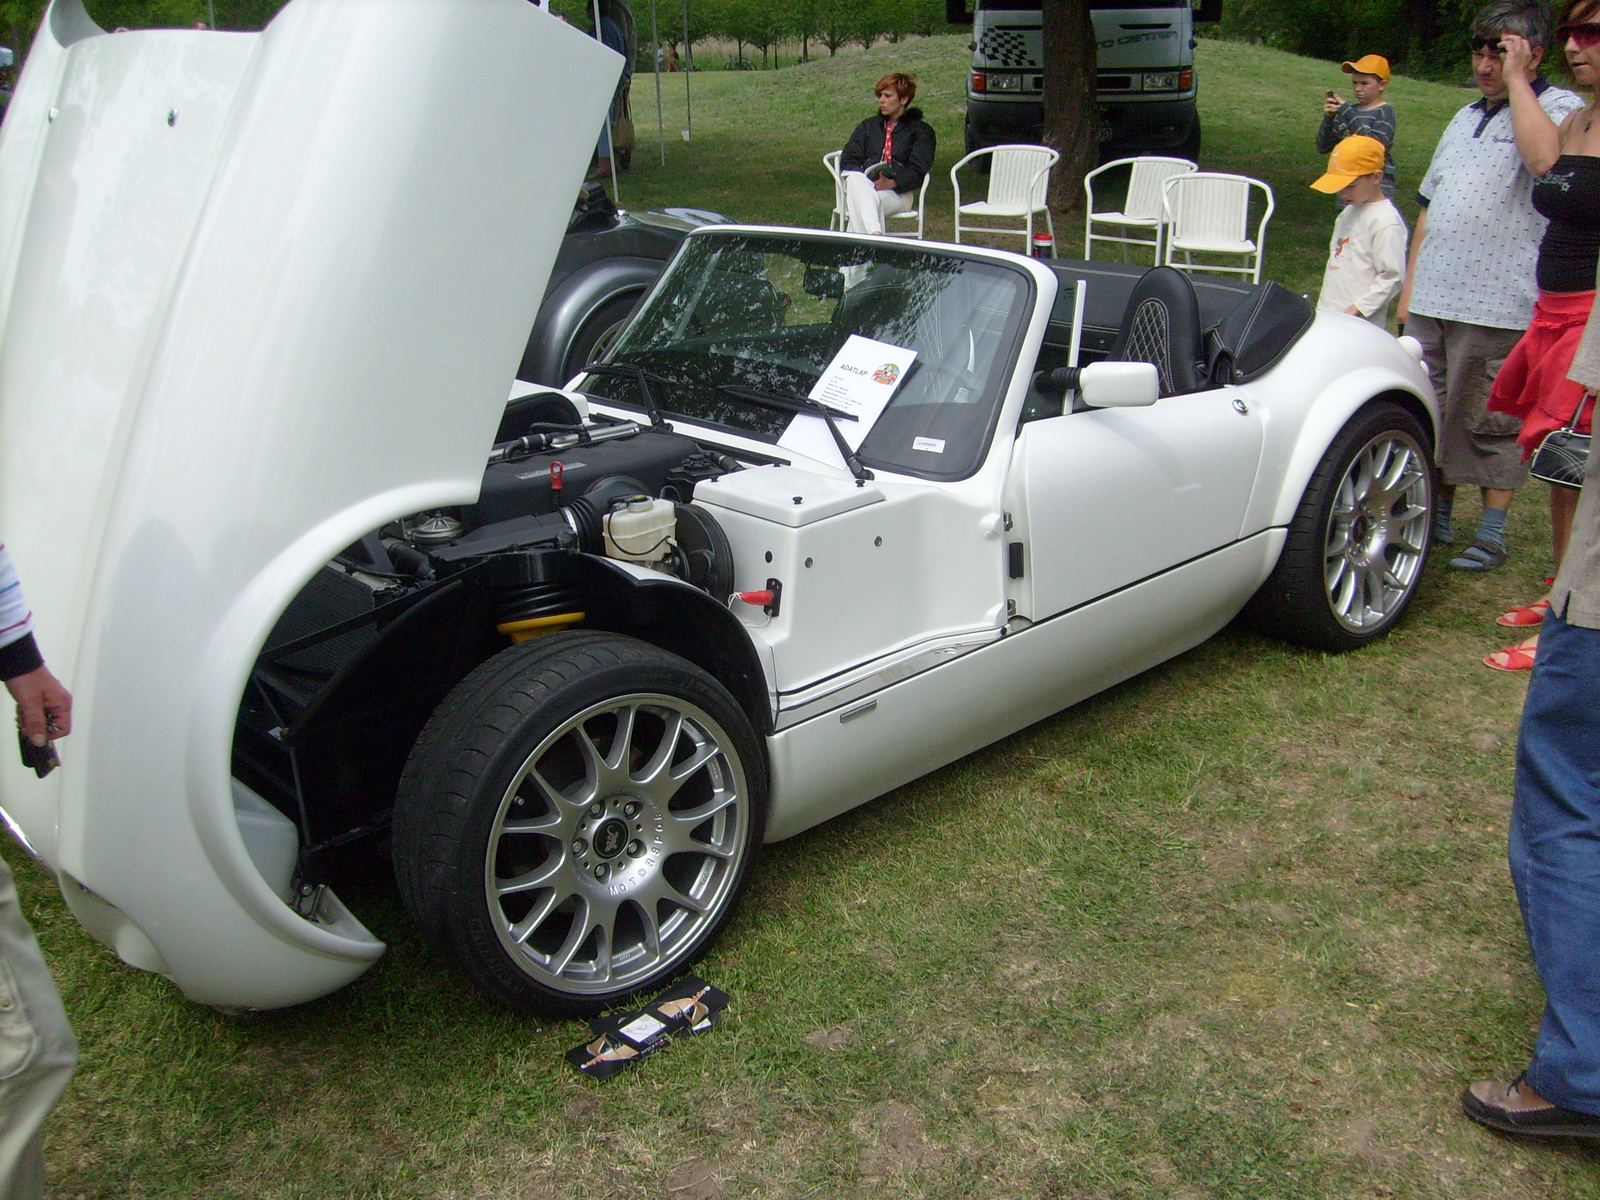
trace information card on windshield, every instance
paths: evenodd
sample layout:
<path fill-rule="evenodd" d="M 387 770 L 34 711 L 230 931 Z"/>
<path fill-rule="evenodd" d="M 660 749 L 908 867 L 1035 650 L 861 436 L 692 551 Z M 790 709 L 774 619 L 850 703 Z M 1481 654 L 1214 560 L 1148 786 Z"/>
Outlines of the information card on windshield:
<path fill-rule="evenodd" d="M 915 362 L 917 351 L 852 334 L 810 391 L 809 397 L 854 420 L 835 418 L 841 433 L 852 449 L 858 448 Z M 807 415 L 796 416 L 777 442 L 780 446 L 822 461 L 843 463 L 831 436 L 821 418 Z"/>

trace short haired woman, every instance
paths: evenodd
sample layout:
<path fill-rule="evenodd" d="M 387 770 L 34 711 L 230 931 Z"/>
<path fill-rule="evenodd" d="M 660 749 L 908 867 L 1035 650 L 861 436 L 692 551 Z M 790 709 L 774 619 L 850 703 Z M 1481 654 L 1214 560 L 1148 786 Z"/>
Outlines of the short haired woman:
<path fill-rule="evenodd" d="M 893 72 L 882 77 L 874 87 L 879 113 L 856 126 L 841 154 L 840 170 L 845 192 L 849 231 L 882 235 L 886 218 L 910 210 L 916 202 L 916 195 L 933 164 L 937 140 L 931 127 L 924 121 L 921 110 L 910 106 L 916 94 L 916 76 Z"/>

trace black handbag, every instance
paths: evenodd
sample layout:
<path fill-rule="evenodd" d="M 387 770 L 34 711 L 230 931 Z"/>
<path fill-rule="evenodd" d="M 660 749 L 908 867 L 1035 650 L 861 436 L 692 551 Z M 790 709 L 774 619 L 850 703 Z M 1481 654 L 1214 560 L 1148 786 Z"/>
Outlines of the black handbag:
<path fill-rule="evenodd" d="M 1574 488 L 1582 488 L 1592 435 L 1576 432 L 1576 427 L 1585 404 L 1592 398 L 1586 394 L 1580 401 L 1567 425 L 1546 435 L 1533 455 L 1529 469 L 1530 476 L 1546 482 Z"/>

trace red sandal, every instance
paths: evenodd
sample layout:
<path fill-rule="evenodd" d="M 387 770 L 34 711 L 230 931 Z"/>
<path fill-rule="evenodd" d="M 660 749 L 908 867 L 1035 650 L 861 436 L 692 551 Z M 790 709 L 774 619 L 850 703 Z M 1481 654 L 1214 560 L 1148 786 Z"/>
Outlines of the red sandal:
<path fill-rule="evenodd" d="M 1484 665 L 1497 670 L 1514 672 L 1531 670 L 1535 661 L 1537 645 L 1531 647 L 1513 646 L 1494 652 L 1483 659 Z"/>
<path fill-rule="evenodd" d="M 1511 609 L 1501 614 L 1496 620 L 1499 625 L 1512 628 L 1535 626 L 1541 625 L 1550 606 L 1550 600 L 1546 597 L 1528 606 Z"/>

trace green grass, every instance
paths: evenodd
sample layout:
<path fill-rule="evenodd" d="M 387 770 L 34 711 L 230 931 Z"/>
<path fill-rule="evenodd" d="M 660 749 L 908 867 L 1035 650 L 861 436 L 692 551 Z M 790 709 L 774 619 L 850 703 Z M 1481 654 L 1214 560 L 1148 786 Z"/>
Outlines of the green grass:
<path fill-rule="evenodd" d="M 1160 1197 L 1593 1197 L 1600 1185 L 1593 1152 L 1496 1138 L 1460 1117 L 1455 1097 L 1466 1080 L 1522 1066 L 1541 1007 L 1503 860 L 1521 680 L 1476 665 L 1506 641 L 1492 615 L 1537 594 L 1549 540 L 1535 491 L 1512 513 L 1512 564 L 1480 579 L 1430 568 L 1409 618 L 1386 642 L 1354 656 L 1320 656 L 1230 630 L 1181 658 L 766 853 L 749 897 L 702 971 L 735 997 L 726 1024 L 603 1086 L 577 1077 L 559 1056 L 583 1036 L 580 1024 L 516 1018 L 492 1007 L 420 944 L 381 879 L 342 894 L 392 949 L 366 977 L 331 998 L 286 1012 L 234 1019 L 189 1005 L 164 981 L 124 968 L 73 924 L 46 878 L 7 848 L 83 1045 L 83 1063 L 47 1134 L 58 1197 L 424 1198 L 921 1196 L 1066 1200 Z M 782 72 L 697 75 L 695 142 L 671 142 L 664 172 L 642 142 L 624 202 L 713 206 L 741 218 L 821 224 L 829 205 L 818 156 L 842 139 L 878 72 L 905 61 L 922 74 L 930 113 L 949 147 L 959 138 L 961 38 L 853 54 Z M 1247 170 L 1272 182 L 1284 206 L 1269 235 L 1270 272 L 1304 289 L 1315 285 L 1332 210 L 1303 186 L 1320 168 L 1310 140 L 1329 66 L 1259 49 L 1203 42 L 1208 166 Z M 1402 192 L 1413 189 L 1442 120 L 1471 93 L 1397 80 Z"/>

